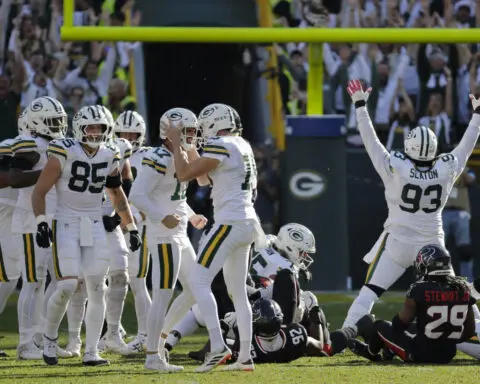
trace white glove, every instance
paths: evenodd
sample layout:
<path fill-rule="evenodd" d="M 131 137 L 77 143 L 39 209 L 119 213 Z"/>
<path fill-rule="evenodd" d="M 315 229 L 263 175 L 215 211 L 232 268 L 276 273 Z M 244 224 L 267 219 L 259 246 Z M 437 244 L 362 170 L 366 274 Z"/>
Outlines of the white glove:
<path fill-rule="evenodd" d="M 354 104 L 358 101 L 363 101 L 367 102 L 368 99 L 371 91 L 373 91 L 371 87 L 364 91 L 363 88 L 362 84 L 360 80 L 350 80 L 348 83 L 347 90 Z"/>
<path fill-rule="evenodd" d="M 477 99 L 473 94 L 469 94 L 469 97 L 471 101 L 472 107 L 474 111 L 480 106 L 480 98 Z"/>
<path fill-rule="evenodd" d="M 223 320 L 229 327 L 231 329 L 235 327 L 236 327 L 237 322 L 236 313 L 234 312 L 229 312 L 227 313 L 226 313 L 223 319 Z"/>

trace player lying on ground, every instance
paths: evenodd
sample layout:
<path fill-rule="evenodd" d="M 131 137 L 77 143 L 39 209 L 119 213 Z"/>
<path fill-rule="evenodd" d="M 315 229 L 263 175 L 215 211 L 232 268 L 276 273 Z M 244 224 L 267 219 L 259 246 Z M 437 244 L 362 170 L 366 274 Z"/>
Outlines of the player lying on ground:
<path fill-rule="evenodd" d="M 311 318 L 319 325 L 320 332 L 318 340 L 308 336 L 306 329 L 300 324 L 293 323 L 288 325 L 283 325 L 284 316 L 280 307 L 273 299 L 259 299 L 252 304 L 253 328 L 253 333 L 251 355 L 255 363 L 287 363 L 304 356 L 328 356 L 323 350 L 323 334 L 320 325 L 320 312 L 324 319 L 323 313 L 320 308 L 316 315 L 316 319 Z M 223 333 L 227 344 L 230 346 L 233 352 L 233 359 L 235 360 L 238 354 L 239 346 L 238 332 L 235 313 L 230 313 L 221 321 Z M 191 353 L 188 355 L 198 360 L 202 361 L 209 349 L 207 344 L 207 348 L 196 354 Z"/>
<path fill-rule="evenodd" d="M 475 323 L 472 307 L 475 303 L 475 299 L 471 296 L 470 288 L 467 282 L 462 278 L 454 276 L 449 254 L 445 249 L 435 245 L 427 245 L 420 250 L 414 263 L 420 279 L 410 286 L 402 309 L 390 322 L 378 320 L 374 323 L 368 339 L 368 345 L 357 340 L 352 342 L 352 350 L 357 354 L 374 361 L 381 360 L 380 351 L 386 347 L 405 362 L 428 363 L 449 363 L 456 355 L 457 345 L 471 338 L 475 332 Z M 415 337 L 412 337 L 407 331 L 416 317 Z"/>

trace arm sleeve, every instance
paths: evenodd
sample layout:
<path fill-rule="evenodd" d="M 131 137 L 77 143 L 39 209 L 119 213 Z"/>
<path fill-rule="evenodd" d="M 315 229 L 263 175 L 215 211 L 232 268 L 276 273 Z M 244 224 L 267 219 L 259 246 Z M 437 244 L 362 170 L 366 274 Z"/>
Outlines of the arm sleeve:
<path fill-rule="evenodd" d="M 390 166 L 390 156 L 385 147 L 380 142 L 377 136 L 367 110 L 366 107 L 360 107 L 356 109 L 358 126 L 365 148 L 376 170 L 383 180 L 393 175 Z"/>
<path fill-rule="evenodd" d="M 452 152 L 451 152 L 458 160 L 456 172 L 457 175 L 461 173 L 477 142 L 480 132 L 480 114 L 474 113 L 470 121 L 469 125 L 462 138 L 460 142 Z"/>
<path fill-rule="evenodd" d="M 164 212 L 161 207 L 152 200 L 150 196 L 151 193 L 155 188 L 160 179 L 165 173 L 166 169 L 164 168 L 163 173 L 159 169 L 161 166 L 153 160 L 145 157 L 142 162 L 142 168 L 134 182 L 130 194 L 130 200 L 135 207 L 146 215 L 152 222 L 161 222 L 168 213 Z"/>

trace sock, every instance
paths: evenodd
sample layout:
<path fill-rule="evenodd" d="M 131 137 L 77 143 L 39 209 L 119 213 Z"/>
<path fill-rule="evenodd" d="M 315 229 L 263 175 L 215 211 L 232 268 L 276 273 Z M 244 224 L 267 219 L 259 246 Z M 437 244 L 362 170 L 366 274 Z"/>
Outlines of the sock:
<path fill-rule="evenodd" d="M 175 325 L 173 329 L 169 334 L 166 340 L 166 343 L 173 347 L 179 342 L 181 338 L 191 335 L 198 329 L 199 325 L 196 320 L 194 314 L 191 309 L 180 321 L 179 323 Z"/>
<path fill-rule="evenodd" d="M 23 345 L 32 341 L 36 330 L 36 325 L 38 324 L 42 306 L 43 293 L 42 289 L 43 285 L 41 281 L 30 283 L 25 280 L 21 290 L 17 305 L 19 329 L 19 345 Z"/>
<path fill-rule="evenodd" d="M 462 276 L 466 277 L 469 282 L 473 282 L 474 278 L 473 273 L 473 260 L 469 260 L 471 261 L 461 261 L 460 264 L 460 276 Z"/>
<path fill-rule="evenodd" d="M 59 326 L 64 316 L 70 299 L 76 289 L 77 283 L 77 279 L 69 279 L 65 280 L 57 281 L 57 287 L 55 291 L 51 296 L 48 302 L 47 307 L 46 317 L 45 336 L 52 340 L 57 339 Z"/>
<path fill-rule="evenodd" d="M 363 286 L 355 300 L 353 302 L 348 311 L 347 316 L 342 327 L 342 328 L 351 327 L 355 326 L 358 320 L 367 314 L 371 312 L 374 304 L 378 299 L 378 297 L 369 287 Z"/>
<path fill-rule="evenodd" d="M 78 281 L 77 289 L 71 298 L 69 305 L 67 309 L 67 313 L 69 336 L 69 342 L 74 342 L 80 338 L 81 329 L 85 314 L 86 305 L 87 299 L 87 294 L 85 281 L 83 279 Z"/>
<path fill-rule="evenodd" d="M 15 289 L 17 285 L 18 279 L 14 279 L 7 282 L 1 282 L 0 285 L 0 314 L 3 312 L 6 305 L 8 301 L 8 299 Z"/>
<path fill-rule="evenodd" d="M 170 306 L 166 316 L 164 325 L 163 330 L 163 335 L 166 340 L 167 335 L 174 327 L 184 316 L 189 310 L 195 302 L 193 297 L 189 290 L 183 284 L 183 289 L 182 293 L 178 296 L 176 298 Z"/>
<path fill-rule="evenodd" d="M 36 302 L 34 315 L 33 320 L 34 328 L 33 326 L 34 335 L 33 339 L 36 344 L 40 346 L 43 341 L 44 328 L 43 315 L 42 317 L 45 297 L 44 293 L 45 291 L 45 279 L 41 279 L 43 280 L 39 284 L 37 298 L 38 301 Z"/>
<path fill-rule="evenodd" d="M 85 320 L 86 328 L 85 353 L 89 352 L 92 353 L 98 353 L 98 342 L 100 338 L 102 328 L 105 317 L 106 304 L 105 297 L 106 285 L 104 276 L 87 276 L 85 279 L 88 301 Z"/>
<path fill-rule="evenodd" d="M 109 283 L 106 296 L 106 317 L 108 329 L 107 333 L 107 337 L 112 338 L 119 338 L 119 328 L 123 311 L 125 299 L 128 291 L 128 277 L 126 271 L 111 271 L 108 281 Z"/>
<path fill-rule="evenodd" d="M 130 277 L 130 285 L 132 292 L 134 296 L 134 301 L 137 320 L 137 328 L 138 326 L 137 334 L 147 334 L 147 320 L 148 312 L 150 308 L 151 304 L 151 298 L 146 286 L 146 279 L 142 278 Z"/>
<path fill-rule="evenodd" d="M 160 335 L 164 325 L 166 312 L 174 290 L 166 289 L 159 289 L 154 291 L 152 305 L 149 311 L 147 319 L 147 338 L 146 342 L 147 352 L 151 352 L 155 353 L 159 351 Z"/>

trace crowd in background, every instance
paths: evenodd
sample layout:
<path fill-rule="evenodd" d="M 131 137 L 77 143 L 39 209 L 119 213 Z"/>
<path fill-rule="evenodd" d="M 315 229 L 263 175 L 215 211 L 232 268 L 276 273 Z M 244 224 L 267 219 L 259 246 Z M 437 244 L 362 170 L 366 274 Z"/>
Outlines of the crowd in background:
<path fill-rule="evenodd" d="M 17 135 L 17 115 L 34 99 L 41 96 L 51 96 L 60 100 L 64 105 L 69 117 L 70 123 L 73 116 L 82 106 L 92 104 L 102 104 L 111 109 L 116 118 L 125 109 L 135 109 L 136 105 L 129 86 L 129 66 L 132 53 L 136 43 L 82 42 L 62 42 L 60 38 L 60 28 L 63 23 L 63 0 L 2 0 L 0 8 L 0 42 L 2 43 L 0 51 L 1 68 L 0 83 L 0 112 L 2 116 L 1 140 Z M 75 0 L 74 25 L 108 25 L 119 26 L 124 24 L 128 13 L 132 25 L 138 25 L 140 21 L 140 13 L 132 11 L 134 1 L 96 0 Z"/>
<path fill-rule="evenodd" d="M 345 114 L 347 126 L 350 130 L 349 144 L 361 145 L 361 140 L 357 134 L 355 116 L 345 87 L 349 80 L 359 78 L 374 89 L 368 103 L 371 115 L 381 141 L 390 149 L 402 148 L 403 139 L 410 129 L 419 124 L 430 127 L 437 135 L 441 152 L 449 148 L 462 136 L 471 115 L 468 92 L 480 95 L 480 52 L 476 44 L 323 44 L 324 75 L 324 114 Z M 276 26 L 295 28 L 312 27 L 339 28 L 351 27 L 398 28 L 473 28 L 480 24 L 480 0 L 301 0 L 279 1 L 271 0 Z M 280 75 L 279 79 L 284 107 L 286 114 L 305 114 L 307 101 L 306 82 L 308 74 L 308 50 L 306 44 L 294 44 L 276 45 L 279 56 Z"/>

